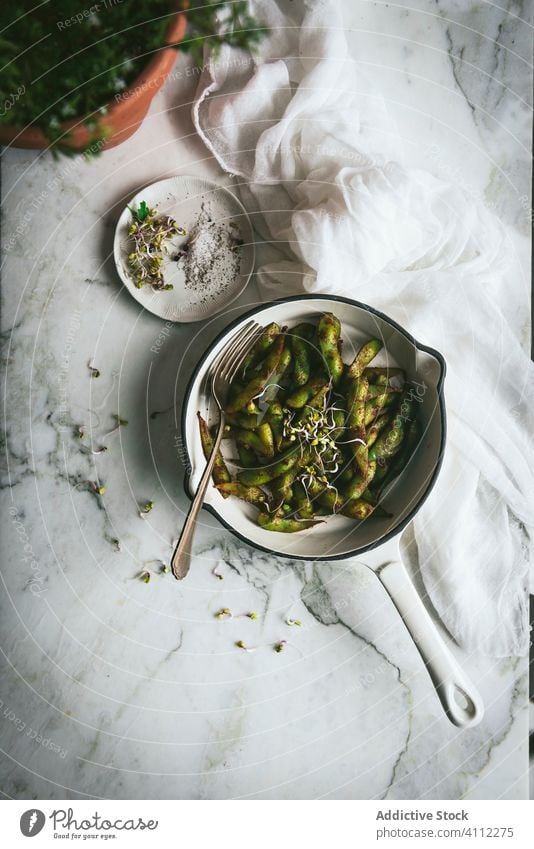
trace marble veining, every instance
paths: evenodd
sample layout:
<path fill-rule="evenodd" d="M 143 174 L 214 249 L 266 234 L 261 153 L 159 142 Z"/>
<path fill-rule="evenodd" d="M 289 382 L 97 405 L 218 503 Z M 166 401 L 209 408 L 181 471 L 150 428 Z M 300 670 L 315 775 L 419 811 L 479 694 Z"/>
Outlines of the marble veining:
<path fill-rule="evenodd" d="M 171 325 L 143 312 L 121 287 L 110 258 L 114 226 L 123 204 L 140 186 L 175 173 L 193 173 L 228 182 L 194 136 L 188 110 L 196 79 L 181 56 L 174 74 L 153 104 L 146 122 L 131 140 L 90 164 L 15 150 L 5 151 L 2 167 L 3 214 L 2 334 L 6 387 L 6 466 L 2 474 L 4 566 L 3 570 L 0 717 L 2 732 L 1 793 L 14 798 L 524 798 L 527 794 L 526 659 L 474 657 L 455 645 L 453 649 L 485 698 L 486 718 L 468 734 L 447 723 L 416 650 L 376 577 L 360 563 L 314 564 L 276 559 L 242 544 L 204 513 L 190 577 L 180 585 L 164 570 L 188 503 L 182 488 L 184 461 L 179 422 L 182 391 L 199 353 L 225 323 L 257 299 L 253 284 L 225 315 L 203 325 Z M 403 158 L 460 183 L 498 210 L 528 268 L 528 206 L 521 200 L 529 175 L 530 115 L 530 5 L 510 0 L 500 6 L 445 0 L 412 0 L 402 5 L 346 1 L 346 26 L 352 51 L 373 73 L 404 139 Z M 410 567 L 417 572 L 417 553 L 407 537 Z M 129 423 L 110 435 L 116 413 Z M 233 611 L 230 619 L 216 618 L 222 607 Z M 99 368 L 100 378 L 91 378 L 88 362 Z M 155 507 L 143 517 L 138 514 L 149 500 Z"/>

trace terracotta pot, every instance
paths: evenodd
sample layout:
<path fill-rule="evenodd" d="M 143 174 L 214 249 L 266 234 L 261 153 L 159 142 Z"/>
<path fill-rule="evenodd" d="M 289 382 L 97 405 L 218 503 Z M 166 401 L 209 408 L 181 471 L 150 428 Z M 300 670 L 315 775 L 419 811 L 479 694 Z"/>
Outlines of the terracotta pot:
<path fill-rule="evenodd" d="M 110 103 L 106 114 L 98 117 L 98 127 L 105 132 L 105 140 L 100 140 L 101 132 L 88 129 L 83 123 L 84 117 L 64 122 L 63 128 L 70 133 L 61 143 L 75 149 L 88 148 L 93 140 L 96 150 L 111 148 L 123 142 L 137 131 L 145 116 L 153 98 L 163 85 L 174 65 L 177 54 L 177 47 L 164 47 L 156 52 L 142 72 L 127 89 L 117 95 L 115 100 Z M 33 127 L 27 128 L 0 126 L 0 144 L 29 149 L 48 149 L 50 142 L 39 128 Z M 165 44 L 171 44 L 182 40 L 185 34 L 187 22 L 185 14 L 179 13 L 170 20 L 165 37 Z"/>

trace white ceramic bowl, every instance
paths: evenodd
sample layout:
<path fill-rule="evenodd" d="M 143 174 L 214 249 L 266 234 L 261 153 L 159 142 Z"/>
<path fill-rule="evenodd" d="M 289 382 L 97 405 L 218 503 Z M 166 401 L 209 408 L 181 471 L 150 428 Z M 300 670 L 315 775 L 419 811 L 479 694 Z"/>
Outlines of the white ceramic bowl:
<path fill-rule="evenodd" d="M 413 516 L 428 494 L 438 474 L 445 445 L 446 425 L 443 392 L 445 362 L 440 353 L 419 343 L 393 320 L 369 306 L 340 297 L 296 296 L 257 308 L 239 317 L 216 339 L 205 353 L 191 378 L 184 401 L 182 419 L 182 432 L 192 472 L 185 480 L 186 490 L 190 496 L 196 489 L 205 463 L 198 431 L 197 411 L 207 418 L 215 414 L 214 404 L 210 399 L 206 377 L 209 366 L 233 334 L 252 317 L 262 326 L 275 321 L 290 328 L 302 321 L 313 321 L 325 312 L 333 312 L 341 320 L 344 361 L 350 361 L 362 343 L 371 337 L 380 338 L 385 346 L 372 365 L 402 366 L 418 398 L 424 434 L 417 450 L 402 474 L 386 493 L 382 503 L 392 518 L 371 517 L 359 523 L 339 515 L 328 517 L 324 523 L 312 529 L 290 534 L 267 531 L 255 524 L 257 509 L 243 501 L 233 497 L 224 499 L 215 488 L 209 486 L 204 505 L 234 534 L 255 547 L 287 557 L 323 560 L 345 558 L 375 547 L 401 531 Z M 228 441 L 224 441 L 223 452 L 227 455 L 232 449 Z"/>
<path fill-rule="evenodd" d="M 191 322 L 205 319 L 228 307 L 244 289 L 253 271 L 255 259 L 255 247 L 252 228 L 249 217 L 241 203 L 229 189 L 214 182 L 200 177 L 180 175 L 155 182 L 136 193 L 122 212 L 116 227 L 114 242 L 114 258 L 118 274 L 131 295 L 146 309 L 163 319 L 175 322 Z M 179 226 L 191 233 L 203 206 L 208 209 L 213 220 L 224 225 L 233 222 L 239 229 L 243 244 L 240 250 L 239 272 L 226 288 L 221 288 L 204 304 L 199 297 L 185 288 L 185 274 L 180 264 L 165 255 L 162 266 L 165 282 L 172 284 L 174 288 L 168 291 L 154 291 L 149 284 L 138 289 L 133 282 L 128 267 L 128 257 L 131 247 L 128 231 L 132 217 L 130 207 L 135 209 L 143 200 L 159 213 L 173 217 Z M 176 236 L 168 242 L 173 254 L 187 241 L 188 236 Z"/>

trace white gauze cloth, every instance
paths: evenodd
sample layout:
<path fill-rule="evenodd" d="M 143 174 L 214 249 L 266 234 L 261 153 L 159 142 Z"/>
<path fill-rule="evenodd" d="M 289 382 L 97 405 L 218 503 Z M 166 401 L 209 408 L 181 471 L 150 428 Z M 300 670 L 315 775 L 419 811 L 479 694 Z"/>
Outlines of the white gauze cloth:
<path fill-rule="evenodd" d="M 264 299 L 305 292 L 345 295 L 363 301 L 391 315 L 418 339 L 440 350 L 447 360 L 446 397 L 449 426 L 444 466 L 432 494 L 415 518 L 414 529 L 422 578 L 433 605 L 454 638 L 466 648 L 497 656 L 524 654 L 528 647 L 527 570 L 534 519 L 533 455 L 527 431 L 532 432 L 533 375 L 528 357 L 520 342 L 528 327 L 527 304 L 510 239 L 495 217 L 466 193 L 422 170 L 408 169 L 397 162 L 400 142 L 380 97 L 349 54 L 338 4 L 324 0 L 267 0 L 251 2 L 252 12 L 272 30 L 254 61 L 245 53 L 227 48 L 205 64 L 192 109 L 196 129 L 225 171 L 235 175 L 241 196 L 265 244 L 258 279 Z"/>

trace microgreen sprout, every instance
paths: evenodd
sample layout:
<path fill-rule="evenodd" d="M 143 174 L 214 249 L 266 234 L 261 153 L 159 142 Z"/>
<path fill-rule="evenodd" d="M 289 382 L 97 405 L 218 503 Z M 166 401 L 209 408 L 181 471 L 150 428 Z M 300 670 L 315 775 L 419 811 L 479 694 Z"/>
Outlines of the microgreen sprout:
<path fill-rule="evenodd" d="M 248 618 L 252 620 L 258 619 L 257 618 L 257 614 L 254 612 L 250 612 L 244 615 Z"/>
<path fill-rule="evenodd" d="M 328 404 L 325 397 L 322 410 L 309 407 L 310 413 L 304 420 L 300 421 L 295 418 L 297 410 L 286 411 L 283 423 L 283 435 L 292 442 L 299 441 L 302 454 L 305 450 L 311 454 L 310 460 L 306 465 L 303 472 L 298 479 L 304 487 L 307 496 L 309 497 L 309 488 L 315 478 L 324 485 L 326 489 L 334 490 L 337 498 L 337 489 L 329 481 L 327 475 L 336 474 L 339 469 L 340 452 L 335 440 L 339 434 L 339 426 L 335 420 L 335 412 L 342 412 L 341 408 L 333 404 Z"/>
<path fill-rule="evenodd" d="M 77 485 L 79 486 L 83 485 L 88 487 L 90 491 L 91 491 L 98 495 L 102 495 L 106 492 L 106 488 L 94 481 L 87 480 L 89 481 L 81 482 L 82 483 Z"/>
<path fill-rule="evenodd" d="M 254 647 L 250 647 L 245 644 L 243 640 L 240 640 L 235 643 L 236 647 L 248 652 L 252 652 L 256 650 L 256 648 Z"/>
<path fill-rule="evenodd" d="M 160 570 L 162 574 L 168 574 L 171 572 L 171 568 L 170 565 L 163 563 L 161 565 L 161 570 Z"/>
<path fill-rule="evenodd" d="M 154 502 L 153 501 L 149 501 L 144 504 L 139 513 L 139 516 L 142 518 L 152 510 L 154 506 Z"/>
<path fill-rule="evenodd" d="M 121 549 L 120 540 L 117 538 L 113 538 L 111 541 L 116 551 L 121 551 Z"/>
<path fill-rule="evenodd" d="M 286 646 L 287 642 L 286 640 L 281 640 L 274 644 L 274 651 L 278 653 L 282 652 Z"/>
<path fill-rule="evenodd" d="M 302 624 L 301 620 L 289 618 L 290 617 L 286 618 L 286 624 L 290 626 L 301 626 Z"/>
<path fill-rule="evenodd" d="M 224 577 L 221 573 L 217 571 L 217 566 L 215 566 L 212 570 L 212 574 L 219 580 L 223 580 L 225 578 Z"/>
<path fill-rule="evenodd" d="M 84 452 L 96 456 L 104 453 L 108 450 L 106 445 L 102 445 L 95 449 L 90 448 L 84 449 Z"/>
<path fill-rule="evenodd" d="M 151 577 L 150 572 L 146 571 L 140 575 L 140 579 L 147 585 L 150 581 Z"/>
<path fill-rule="evenodd" d="M 132 213 L 132 221 L 128 230 L 128 235 L 133 244 L 133 249 L 128 254 L 128 266 L 132 275 L 135 286 L 140 289 L 146 284 L 150 284 L 154 290 L 169 290 L 173 288 L 171 284 L 165 284 L 162 269 L 163 256 L 167 251 L 165 242 L 176 235 L 185 235 L 186 231 L 178 226 L 175 220 L 169 216 L 157 215 L 156 211 L 147 205 L 145 201 L 141 201 L 137 210 L 129 209 Z"/>
<path fill-rule="evenodd" d="M 128 420 L 122 418 L 117 414 L 113 414 L 113 419 L 114 417 L 116 423 L 114 427 L 103 435 L 102 439 L 105 439 L 120 429 L 120 427 L 128 425 Z"/>
<path fill-rule="evenodd" d="M 99 378 L 101 373 L 99 369 L 94 366 L 93 367 L 92 361 L 88 361 L 88 368 L 90 372 L 91 377 L 94 378 Z"/>
<path fill-rule="evenodd" d="M 221 620 L 222 619 L 227 619 L 232 618 L 232 614 L 229 608 L 221 608 L 215 615 L 217 619 Z"/>

